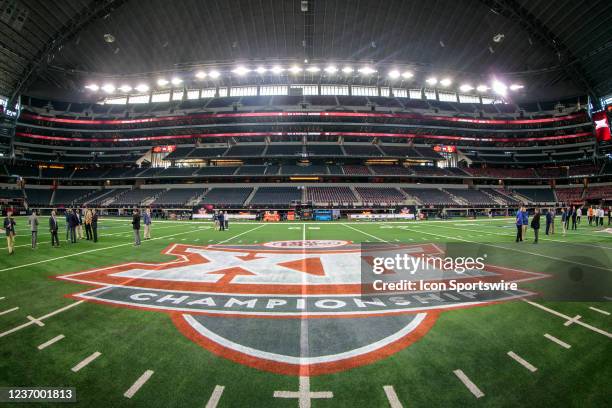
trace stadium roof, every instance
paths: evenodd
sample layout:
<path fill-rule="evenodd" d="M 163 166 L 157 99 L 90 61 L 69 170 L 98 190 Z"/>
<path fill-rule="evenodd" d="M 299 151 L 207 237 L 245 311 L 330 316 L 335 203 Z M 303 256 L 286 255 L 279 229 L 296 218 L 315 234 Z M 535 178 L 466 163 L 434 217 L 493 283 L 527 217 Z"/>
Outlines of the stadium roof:
<path fill-rule="evenodd" d="M 65 0 L 56 2 L 0 0 L 0 95 L 10 96 L 20 93 L 55 99 L 81 100 L 87 97 L 82 88 L 92 78 L 110 75 L 117 77 L 170 72 L 200 65 L 260 61 L 350 61 L 377 64 L 408 64 L 423 72 L 476 81 L 492 75 L 525 84 L 523 99 L 551 100 L 587 94 L 602 96 L 612 91 L 612 1 L 536 0 L 307 0 L 154 0 L 143 2 L 124 0 Z"/>

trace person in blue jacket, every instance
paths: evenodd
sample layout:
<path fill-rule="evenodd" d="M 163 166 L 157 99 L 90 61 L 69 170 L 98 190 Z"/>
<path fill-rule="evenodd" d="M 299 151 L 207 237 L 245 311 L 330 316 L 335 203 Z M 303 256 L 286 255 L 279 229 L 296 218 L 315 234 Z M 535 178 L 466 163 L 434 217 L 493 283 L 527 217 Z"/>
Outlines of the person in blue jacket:
<path fill-rule="evenodd" d="M 527 231 L 529 226 L 529 214 L 525 207 L 523 207 L 522 210 L 522 218 L 523 216 L 522 223 L 522 238 L 523 240 L 526 236 Z"/>
<path fill-rule="evenodd" d="M 522 208 L 517 209 L 516 218 L 516 224 L 517 230 L 516 241 L 518 244 L 518 242 L 523 240 L 522 235 L 523 216 L 522 212 Z"/>
<path fill-rule="evenodd" d="M 550 229 L 553 222 L 553 213 L 551 208 L 547 209 L 546 218 L 546 225 L 545 234 L 548 235 L 549 235 Z"/>

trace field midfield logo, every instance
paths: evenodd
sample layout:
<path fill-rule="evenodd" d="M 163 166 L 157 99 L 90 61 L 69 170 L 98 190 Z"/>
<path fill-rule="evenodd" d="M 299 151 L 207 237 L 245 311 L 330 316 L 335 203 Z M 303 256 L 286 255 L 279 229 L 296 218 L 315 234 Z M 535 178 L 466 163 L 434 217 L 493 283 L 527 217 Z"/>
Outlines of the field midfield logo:
<path fill-rule="evenodd" d="M 167 262 L 157 263 L 132 262 L 57 276 L 58 279 L 92 285 L 94 289 L 72 295 L 76 298 L 98 303 L 167 313 L 182 334 L 211 352 L 239 363 L 260 369 L 290 375 L 299 375 L 306 370 L 311 375 L 336 372 L 371 363 L 396 353 L 423 337 L 433 326 L 439 314 L 445 310 L 516 299 L 531 294 L 521 290 L 487 294 L 477 298 L 473 292 L 457 293 L 436 292 L 363 294 L 361 268 L 368 257 L 363 255 L 361 246 L 343 240 L 272 241 L 257 245 L 199 245 L 171 244 L 162 253 L 172 257 Z M 515 282 L 543 278 L 541 274 L 489 265 L 485 265 L 477 277 L 472 274 L 461 275 L 462 281 L 487 280 L 499 278 Z M 434 256 L 442 253 L 435 244 L 402 244 L 394 247 L 411 257 Z M 441 271 L 440 279 L 447 280 L 446 271 Z M 388 250 L 382 245 L 375 250 Z"/>

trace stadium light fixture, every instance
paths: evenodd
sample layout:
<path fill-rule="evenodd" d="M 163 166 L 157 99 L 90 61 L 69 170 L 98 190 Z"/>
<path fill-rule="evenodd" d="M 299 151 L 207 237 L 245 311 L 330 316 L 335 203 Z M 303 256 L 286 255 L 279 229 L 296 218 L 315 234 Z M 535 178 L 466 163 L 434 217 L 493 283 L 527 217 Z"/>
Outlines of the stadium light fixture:
<path fill-rule="evenodd" d="M 510 85 L 509 89 L 513 91 L 516 91 L 520 89 L 524 88 L 524 86 L 519 84 L 513 84 L 511 85 Z"/>
<path fill-rule="evenodd" d="M 255 70 L 255 72 L 261 75 L 262 75 L 267 71 L 265 67 L 261 66 L 258 66 Z"/>
<path fill-rule="evenodd" d="M 363 75 L 369 75 L 375 73 L 376 71 L 375 69 L 369 66 L 366 66 L 359 69 L 358 72 Z"/>
<path fill-rule="evenodd" d="M 113 93 L 115 90 L 115 86 L 111 84 L 106 84 L 101 87 L 101 88 L 103 91 L 109 94 Z"/>
<path fill-rule="evenodd" d="M 209 77 L 213 79 L 216 79 L 220 77 L 220 75 L 219 71 L 213 70 L 208 73 Z"/>
<path fill-rule="evenodd" d="M 450 86 L 452 82 L 453 81 L 449 78 L 444 78 L 440 81 L 440 85 L 446 87 Z"/>
<path fill-rule="evenodd" d="M 289 68 L 288 71 L 293 74 L 297 74 L 302 71 L 302 68 L 298 66 L 294 65 Z"/>
<path fill-rule="evenodd" d="M 120 87 L 119 88 L 120 91 L 127 93 L 131 91 L 132 91 L 132 87 L 129 85 L 125 84 Z"/>
<path fill-rule="evenodd" d="M 149 86 L 145 84 L 140 84 L 135 87 L 136 91 L 141 92 L 148 92 L 149 90 Z"/>
<path fill-rule="evenodd" d="M 177 77 L 173 77 L 171 80 L 172 85 L 178 85 L 182 83 L 184 81 L 181 78 Z"/>
<path fill-rule="evenodd" d="M 427 78 L 426 81 L 427 84 L 433 86 L 437 84 L 438 82 L 437 78 L 433 77 L 429 77 L 431 78 Z"/>
<path fill-rule="evenodd" d="M 493 80 L 492 84 L 492 88 L 495 93 L 499 95 L 504 96 L 507 94 L 507 90 L 508 88 L 505 84 L 498 80 Z"/>
<path fill-rule="evenodd" d="M 489 88 L 488 86 L 484 85 L 481 85 L 477 86 L 476 90 L 479 92 L 486 92 Z"/>
<path fill-rule="evenodd" d="M 332 75 L 336 73 L 337 73 L 338 69 L 335 65 L 329 65 L 323 70 L 327 73 Z"/>
<path fill-rule="evenodd" d="M 195 77 L 199 79 L 203 79 L 206 78 L 207 75 L 205 71 L 198 71 L 195 73 Z"/>
<path fill-rule="evenodd" d="M 462 84 L 459 89 L 463 92 L 468 92 L 474 89 L 470 84 Z"/>
<path fill-rule="evenodd" d="M 354 70 L 353 68 L 349 66 L 345 66 L 342 70 L 343 73 L 346 74 L 350 74 L 354 72 Z"/>
<path fill-rule="evenodd" d="M 400 77 L 401 75 L 399 71 L 397 70 L 391 70 L 388 74 L 388 76 L 392 79 L 396 79 Z"/>
<path fill-rule="evenodd" d="M 402 73 L 402 77 L 405 79 L 409 79 L 413 77 L 414 75 L 413 73 L 409 71 L 406 71 Z"/>
<path fill-rule="evenodd" d="M 306 71 L 312 73 L 316 73 L 320 71 L 320 68 L 316 66 L 311 66 L 307 68 Z"/>
<path fill-rule="evenodd" d="M 95 92 L 99 90 L 100 89 L 98 85 L 96 84 L 90 84 L 86 86 L 84 87 L 89 90 Z"/>
<path fill-rule="evenodd" d="M 276 65 L 271 68 L 271 72 L 273 72 L 275 74 L 279 74 L 283 72 L 284 70 L 285 69 L 277 65 Z"/>
<path fill-rule="evenodd" d="M 161 78 L 157 80 L 157 85 L 160 86 L 164 86 L 168 85 L 169 81 L 163 78 Z"/>
<path fill-rule="evenodd" d="M 243 66 L 239 66 L 232 70 L 232 74 L 233 73 L 239 76 L 244 76 L 251 71 L 247 68 Z"/>

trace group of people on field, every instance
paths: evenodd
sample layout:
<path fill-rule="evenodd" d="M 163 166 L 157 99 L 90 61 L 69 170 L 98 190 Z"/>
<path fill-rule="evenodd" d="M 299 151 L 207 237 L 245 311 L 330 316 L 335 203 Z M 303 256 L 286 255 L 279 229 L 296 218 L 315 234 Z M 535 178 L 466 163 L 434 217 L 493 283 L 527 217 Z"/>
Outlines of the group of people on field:
<path fill-rule="evenodd" d="M 534 243 L 538 243 L 540 226 L 541 211 L 538 207 L 534 209 L 533 217 L 530 224 L 528 210 L 524 206 L 519 208 L 516 214 L 516 225 L 517 229 L 516 242 L 522 242 L 526 235 L 528 227 L 532 228 L 534 232 Z M 572 206 L 567 208 L 561 208 L 560 213 L 562 232 L 564 236 L 568 230 L 577 230 L 581 222 L 583 211 L 581 207 Z M 612 222 L 612 207 L 605 210 L 602 206 L 594 208 L 592 206 L 587 209 L 588 222 L 590 226 L 600 227 L 604 225 L 604 219 L 607 215 L 607 225 L 610 226 Z M 554 208 L 546 208 L 545 220 L 546 224 L 545 233 L 547 235 L 555 233 L 555 219 L 557 214 Z"/>
<path fill-rule="evenodd" d="M 228 214 L 223 211 L 218 211 L 220 212 L 215 212 L 213 215 L 213 220 L 215 225 L 215 229 L 221 231 L 229 230 L 229 218 Z"/>
<path fill-rule="evenodd" d="M 134 236 L 134 246 L 141 246 L 140 228 L 141 230 L 141 221 L 144 226 L 144 234 L 143 238 L 146 240 L 151 239 L 151 230 L 152 220 L 151 213 L 150 209 L 146 209 L 141 218 L 141 213 L 139 209 L 135 208 L 132 213 L 132 225 Z"/>
<path fill-rule="evenodd" d="M 64 216 L 66 224 L 66 241 L 72 243 L 76 243 L 78 239 L 83 239 L 83 225 L 85 230 L 86 239 L 94 242 L 98 242 L 98 214 L 96 209 L 85 209 L 84 216 L 81 209 L 67 209 Z M 3 221 L 3 226 L 7 239 L 7 247 L 10 255 L 14 254 L 16 230 L 17 223 L 15 222 L 12 209 L 8 209 L 5 217 Z M 36 249 L 38 245 L 38 234 L 40 222 L 38 213 L 36 209 L 32 209 L 27 221 L 31 235 L 31 245 L 32 249 Z M 59 230 L 59 222 L 56 210 L 52 210 L 48 220 L 48 226 L 51 237 L 51 247 L 59 247 L 60 243 L 58 234 Z"/>

